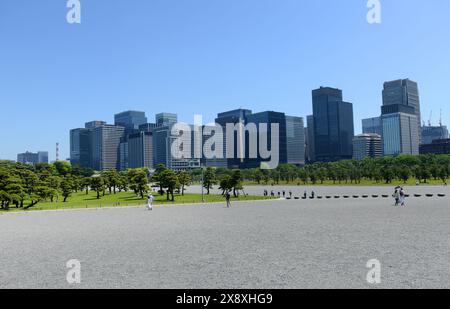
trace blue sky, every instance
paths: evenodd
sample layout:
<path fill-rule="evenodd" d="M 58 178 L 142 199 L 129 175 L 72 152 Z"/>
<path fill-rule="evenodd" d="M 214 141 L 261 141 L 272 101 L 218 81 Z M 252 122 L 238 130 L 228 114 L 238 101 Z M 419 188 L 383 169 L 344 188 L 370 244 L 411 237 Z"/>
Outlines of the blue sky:
<path fill-rule="evenodd" d="M 193 114 L 203 114 L 206 121 L 212 121 L 218 112 L 243 107 L 256 111 L 271 110 L 283 111 L 291 115 L 305 116 L 311 113 L 311 90 L 322 85 L 342 88 L 347 101 L 354 103 L 356 133 L 360 132 L 361 118 L 379 115 L 383 81 L 408 77 L 419 82 L 424 119 L 433 110 L 433 122 L 437 123 L 442 108 L 444 123 L 450 124 L 450 100 L 447 92 L 450 85 L 450 0 L 382 0 L 382 23 L 378 25 L 367 24 L 367 0 L 82 0 L 82 25 L 71 25 L 66 22 L 66 0 L 0 0 L 0 159 L 15 159 L 17 152 L 47 150 L 53 160 L 56 141 L 61 143 L 62 157 L 69 157 L 69 130 L 95 119 L 112 122 L 114 113 L 129 109 L 146 111 L 149 118 L 162 111 L 177 112 L 182 121 L 193 122 Z"/>

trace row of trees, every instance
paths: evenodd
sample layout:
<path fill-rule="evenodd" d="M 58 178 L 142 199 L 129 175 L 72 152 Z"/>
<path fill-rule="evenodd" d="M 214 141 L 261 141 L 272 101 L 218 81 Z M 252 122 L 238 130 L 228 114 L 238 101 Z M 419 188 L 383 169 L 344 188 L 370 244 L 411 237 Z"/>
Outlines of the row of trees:
<path fill-rule="evenodd" d="M 243 170 L 242 175 L 243 179 L 255 182 L 259 184 L 278 183 L 282 181 L 289 183 L 300 182 L 304 184 L 312 183 L 313 184 L 322 183 L 329 181 L 334 183 L 357 184 L 364 180 L 372 181 L 376 183 L 384 183 L 388 184 L 394 181 L 401 181 L 405 183 L 413 177 L 418 183 L 427 183 L 432 179 L 441 181 L 446 184 L 450 174 L 450 155 L 423 155 L 419 156 L 403 155 L 397 157 L 374 158 L 368 158 L 361 161 L 352 160 L 329 163 L 318 163 L 301 167 L 285 164 L 273 170 L 263 170 L 257 169 Z"/>

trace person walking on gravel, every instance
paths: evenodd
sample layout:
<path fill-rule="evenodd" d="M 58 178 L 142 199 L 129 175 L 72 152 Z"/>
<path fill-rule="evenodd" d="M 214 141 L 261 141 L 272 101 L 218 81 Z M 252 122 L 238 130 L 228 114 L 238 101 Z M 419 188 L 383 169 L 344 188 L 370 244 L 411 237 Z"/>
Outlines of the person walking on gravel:
<path fill-rule="evenodd" d="M 152 210 L 153 208 L 153 202 L 154 198 L 152 194 L 151 193 L 148 195 L 147 204 L 147 210 Z"/>
<path fill-rule="evenodd" d="M 400 200 L 399 201 L 401 206 L 404 207 L 406 206 L 406 195 L 403 188 L 401 188 L 399 193 L 400 197 Z"/>
<path fill-rule="evenodd" d="M 229 192 L 227 192 L 225 196 L 226 200 L 226 207 L 229 208 L 231 207 L 231 196 Z"/>

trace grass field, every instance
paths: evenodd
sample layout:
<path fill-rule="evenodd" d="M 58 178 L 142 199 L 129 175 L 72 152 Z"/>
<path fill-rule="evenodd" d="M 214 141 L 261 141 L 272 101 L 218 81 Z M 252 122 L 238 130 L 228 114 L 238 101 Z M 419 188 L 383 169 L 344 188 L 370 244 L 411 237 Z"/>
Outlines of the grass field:
<path fill-rule="evenodd" d="M 106 193 L 106 195 L 101 197 L 101 199 L 96 199 L 96 192 L 90 192 L 87 196 L 84 191 L 73 194 L 64 204 L 62 201 L 62 197 L 60 197 L 58 202 L 42 202 L 31 208 L 27 211 L 66 209 L 92 208 L 111 207 L 118 207 L 137 206 L 146 204 L 146 199 L 142 199 L 134 194 L 133 192 L 125 192 L 113 194 Z M 192 204 L 198 203 L 202 203 L 201 194 L 195 194 L 175 195 L 175 202 L 165 200 L 167 195 L 161 196 L 154 193 L 154 205 Z M 220 195 L 208 195 L 204 194 L 204 199 L 206 203 L 223 202 L 225 203 L 224 197 Z M 232 197 L 234 201 L 242 201 L 261 200 L 266 198 L 259 196 L 241 196 L 237 198 Z M 11 208 L 7 211 L 0 209 L 0 213 L 5 212 L 24 211 L 24 209 Z"/>

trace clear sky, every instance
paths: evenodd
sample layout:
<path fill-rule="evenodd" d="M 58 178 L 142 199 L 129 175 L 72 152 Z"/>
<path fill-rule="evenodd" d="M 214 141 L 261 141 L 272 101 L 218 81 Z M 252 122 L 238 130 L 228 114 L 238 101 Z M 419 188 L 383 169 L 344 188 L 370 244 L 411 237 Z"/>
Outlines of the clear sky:
<path fill-rule="evenodd" d="M 203 114 L 205 121 L 212 121 L 218 112 L 241 107 L 257 111 L 274 110 L 304 117 L 311 113 L 311 90 L 322 85 L 343 88 L 345 100 L 354 103 L 356 134 L 361 130 L 360 118 L 379 116 L 383 81 L 409 77 L 419 83 L 423 117 L 427 120 L 433 109 L 433 123 L 437 124 L 441 108 L 444 122 L 450 125 L 450 0 L 382 0 L 382 24 L 376 25 L 366 23 L 367 0 L 82 0 L 82 24 L 70 25 L 66 20 L 66 0 L 0 0 L 0 159 L 15 159 L 18 152 L 48 150 L 52 160 L 55 156 L 55 143 L 59 141 L 63 158 L 69 157 L 69 130 L 94 119 L 112 122 L 114 113 L 129 109 L 146 111 L 152 121 L 155 113 L 165 111 L 178 113 L 181 121 L 192 122 L 194 114 Z"/>

